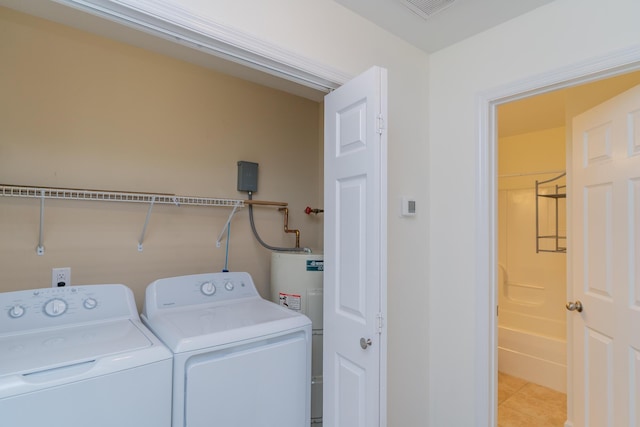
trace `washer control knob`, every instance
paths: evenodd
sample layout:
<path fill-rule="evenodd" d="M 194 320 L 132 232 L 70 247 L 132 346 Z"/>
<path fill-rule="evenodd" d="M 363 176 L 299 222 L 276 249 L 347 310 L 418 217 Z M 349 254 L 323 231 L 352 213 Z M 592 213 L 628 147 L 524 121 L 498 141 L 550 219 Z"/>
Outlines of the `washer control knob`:
<path fill-rule="evenodd" d="M 85 308 L 89 310 L 96 308 L 98 304 L 97 300 L 93 298 L 87 298 L 83 303 L 84 308 Z"/>
<path fill-rule="evenodd" d="M 232 291 L 234 288 L 234 283 L 231 281 L 226 281 L 225 284 L 225 289 L 228 291 Z"/>
<path fill-rule="evenodd" d="M 54 298 L 46 303 L 44 307 L 44 313 L 51 317 L 56 317 L 61 315 L 65 313 L 67 309 L 67 303 L 63 300 L 58 298 Z"/>
<path fill-rule="evenodd" d="M 19 305 L 15 305 L 10 309 L 8 313 L 11 318 L 18 318 L 22 317 L 25 313 L 25 308 Z"/>
<path fill-rule="evenodd" d="M 211 295 L 215 294 L 216 290 L 215 286 L 212 282 L 208 281 L 201 284 L 200 289 L 203 294 L 207 296 L 211 296 Z"/>

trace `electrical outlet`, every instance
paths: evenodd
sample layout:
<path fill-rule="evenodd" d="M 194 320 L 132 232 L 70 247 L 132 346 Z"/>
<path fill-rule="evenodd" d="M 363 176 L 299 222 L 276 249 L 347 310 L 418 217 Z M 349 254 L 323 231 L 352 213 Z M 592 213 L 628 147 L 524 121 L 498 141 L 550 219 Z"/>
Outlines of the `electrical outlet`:
<path fill-rule="evenodd" d="M 66 287 L 71 285 L 70 280 L 70 270 L 69 266 L 64 268 L 52 268 L 52 279 L 51 286 L 55 288 L 60 287 Z"/>

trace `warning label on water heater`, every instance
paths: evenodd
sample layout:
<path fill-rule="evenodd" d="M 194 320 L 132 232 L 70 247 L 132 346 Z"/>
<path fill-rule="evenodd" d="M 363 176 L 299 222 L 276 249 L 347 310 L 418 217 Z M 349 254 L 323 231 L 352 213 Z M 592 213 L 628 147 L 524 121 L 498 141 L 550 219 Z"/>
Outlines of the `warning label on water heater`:
<path fill-rule="evenodd" d="M 306 271 L 323 271 L 324 261 L 322 260 L 307 260 L 306 263 Z"/>
<path fill-rule="evenodd" d="M 292 310 L 299 311 L 301 310 L 301 295 L 295 294 L 290 294 L 279 292 L 279 304 Z"/>

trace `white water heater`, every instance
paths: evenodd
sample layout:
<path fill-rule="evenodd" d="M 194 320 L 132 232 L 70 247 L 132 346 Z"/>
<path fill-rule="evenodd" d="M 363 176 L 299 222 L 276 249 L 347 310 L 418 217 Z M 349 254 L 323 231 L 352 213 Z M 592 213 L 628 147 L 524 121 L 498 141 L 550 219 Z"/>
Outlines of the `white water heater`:
<path fill-rule="evenodd" d="M 322 423 L 322 355 L 323 325 L 323 254 L 292 252 L 272 252 L 271 265 L 271 301 L 303 314 L 310 318 L 312 322 L 312 339 L 311 424 L 315 427 L 320 427 Z"/>

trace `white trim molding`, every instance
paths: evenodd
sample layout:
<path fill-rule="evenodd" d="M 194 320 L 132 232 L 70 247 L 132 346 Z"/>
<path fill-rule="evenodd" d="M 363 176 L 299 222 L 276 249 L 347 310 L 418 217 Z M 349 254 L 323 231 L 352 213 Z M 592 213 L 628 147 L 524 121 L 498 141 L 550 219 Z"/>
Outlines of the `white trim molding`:
<path fill-rule="evenodd" d="M 235 63 L 239 64 L 327 93 L 342 85 L 353 77 L 347 74 L 331 68 L 295 53 L 285 50 L 280 47 L 206 17 L 199 16 L 179 5 L 175 1 L 155 0 L 52 0 L 57 3 L 166 39 Z"/>

